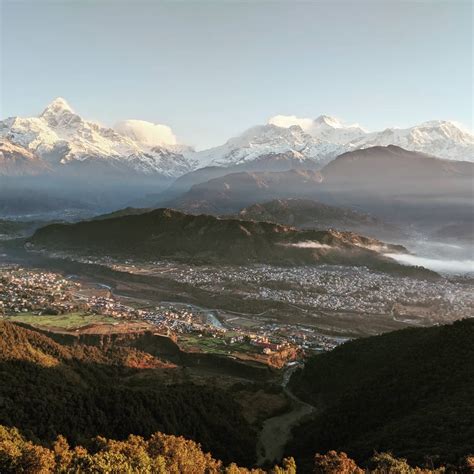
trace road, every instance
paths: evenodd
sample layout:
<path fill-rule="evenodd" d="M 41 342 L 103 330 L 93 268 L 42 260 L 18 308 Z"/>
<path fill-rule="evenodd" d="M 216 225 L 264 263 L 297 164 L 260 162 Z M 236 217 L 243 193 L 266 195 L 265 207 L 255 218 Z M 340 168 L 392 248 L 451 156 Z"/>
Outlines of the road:
<path fill-rule="evenodd" d="M 291 437 L 291 430 L 306 417 L 314 413 L 315 409 L 313 406 L 302 401 L 291 392 L 287 386 L 292 373 L 301 366 L 296 365 L 287 369 L 283 376 L 282 386 L 285 393 L 290 399 L 292 404 L 292 410 L 285 413 L 265 420 L 257 442 L 257 464 L 261 466 L 267 463 L 279 462 L 283 456 L 285 446 Z"/>

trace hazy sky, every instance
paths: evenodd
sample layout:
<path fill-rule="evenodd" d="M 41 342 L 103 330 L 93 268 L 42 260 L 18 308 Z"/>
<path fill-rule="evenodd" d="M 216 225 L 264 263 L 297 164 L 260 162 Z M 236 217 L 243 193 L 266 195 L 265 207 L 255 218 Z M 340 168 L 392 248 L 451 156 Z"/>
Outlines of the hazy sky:
<path fill-rule="evenodd" d="M 399 0 L 286 2 L 260 1 L 237 2 L 217 1 L 160 2 L 156 1 L 81 1 L 1 0 L 1 117 L 16 115 L 29 116 L 38 114 L 55 96 L 63 96 L 82 116 L 110 125 L 125 119 L 141 119 L 170 125 L 180 141 L 203 147 L 218 144 L 252 125 L 265 122 L 271 116 L 283 113 L 312 118 L 325 113 L 375 130 L 391 126 L 407 126 L 429 119 L 457 120 L 472 128 L 472 3 L 460 0 L 404 2 Z"/>

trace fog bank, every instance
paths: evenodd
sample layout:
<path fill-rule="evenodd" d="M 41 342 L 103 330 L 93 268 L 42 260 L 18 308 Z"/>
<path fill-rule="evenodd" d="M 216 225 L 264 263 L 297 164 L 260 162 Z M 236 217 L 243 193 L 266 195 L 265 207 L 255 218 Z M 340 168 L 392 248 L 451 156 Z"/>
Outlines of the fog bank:
<path fill-rule="evenodd" d="M 474 260 L 470 259 L 462 260 L 458 260 L 438 259 L 405 254 L 394 254 L 390 253 L 385 255 L 393 259 L 402 264 L 417 266 L 422 266 L 426 268 L 437 272 L 444 273 L 459 274 L 474 273 Z"/>

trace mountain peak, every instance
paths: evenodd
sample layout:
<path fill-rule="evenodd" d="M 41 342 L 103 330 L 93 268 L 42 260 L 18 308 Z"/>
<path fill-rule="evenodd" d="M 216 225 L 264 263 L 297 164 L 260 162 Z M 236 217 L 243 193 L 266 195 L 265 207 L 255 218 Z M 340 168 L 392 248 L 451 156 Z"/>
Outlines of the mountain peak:
<path fill-rule="evenodd" d="M 68 112 L 73 113 L 73 110 L 65 99 L 61 97 L 57 97 L 45 108 L 41 115 L 41 117 L 60 114 L 64 112 Z"/>
<path fill-rule="evenodd" d="M 341 128 L 342 126 L 341 122 L 336 118 L 326 115 L 321 115 L 312 122 L 316 125 L 325 125 L 334 128 Z"/>
<path fill-rule="evenodd" d="M 458 130 L 462 132 L 467 133 L 472 135 L 472 131 L 467 128 L 461 124 L 454 121 L 448 120 L 433 120 L 429 121 L 425 121 L 414 127 L 422 128 L 423 127 L 425 128 L 430 127 L 434 128 L 441 127 L 446 127 L 452 129 Z"/>

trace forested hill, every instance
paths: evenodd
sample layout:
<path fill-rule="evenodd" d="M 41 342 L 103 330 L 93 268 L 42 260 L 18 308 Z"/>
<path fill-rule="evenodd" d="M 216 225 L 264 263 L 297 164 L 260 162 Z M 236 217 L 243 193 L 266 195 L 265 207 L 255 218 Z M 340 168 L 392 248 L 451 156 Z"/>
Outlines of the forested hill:
<path fill-rule="evenodd" d="M 359 461 L 365 462 L 376 451 L 390 451 L 415 463 L 422 463 L 425 457 L 431 457 L 436 462 L 452 462 L 464 455 L 472 453 L 474 444 L 474 319 L 466 319 L 450 325 L 427 328 L 407 329 L 346 343 L 333 351 L 313 358 L 306 363 L 304 369 L 294 374 L 290 382 L 291 390 L 303 399 L 322 410 L 317 417 L 295 431 L 293 443 L 289 452 L 308 460 L 315 450 L 323 452 L 327 449 L 342 449 Z"/>
<path fill-rule="evenodd" d="M 241 408 L 232 397 L 231 391 L 189 383 L 165 384 L 153 371 L 173 370 L 151 355 L 126 347 L 104 349 L 80 344 L 65 346 L 38 332 L 0 320 L 0 472 L 57 473 L 104 472 L 210 474 L 295 474 L 295 465 L 292 459 L 283 460 L 281 468 L 248 470 L 229 463 L 251 466 L 255 461 L 257 435 L 243 417 Z M 332 474 L 342 472 L 360 474 L 364 471 L 342 452 L 329 451 L 346 449 L 370 473 L 378 474 L 387 472 L 439 474 L 446 471 L 431 470 L 432 465 L 446 465 L 450 472 L 471 472 L 474 428 L 473 346 L 474 320 L 465 320 L 452 325 L 423 329 L 410 329 L 348 343 L 333 351 L 316 357 L 291 378 L 291 390 L 318 408 L 318 417 L 295 430 L 292 445 L 287 447 L 285 455 L 296 455 L 297 473 Z M 396 456 L 404 455 L 414 464 L 429 467 L 421 471 L 411 468 L 405 461 L 386 454 L 374 454 L 374 450 L 392 451 Z M 146 361 L 148 369 L 138 368 L 138 361 Z M 168 435 L 184 435 L 186 439 Z"/>
<path fill-rule="evenodd" d="M 200 442 L 205 451 L 210 451 L 225 462 L 235 461 L 244 464 L 253 463 L 255 456 L 255 433 L 242 416 L 239 406 L 228 392 L 215 387 L 199 386 L 181 380 L 165 385 L 162 378 L 153 375 L 152 370 L 172 370 L 150 354 L 124 347 L 112 347 L 106 350 L 86 345 L 64 346 L 37 332 L 0 320 L 0 424 L 18 428 L 31 439 L 51 443 L 60 433 L 73 443 L 85 443 L 89 438 L 99 435 L 121 439 L 131 434 L 149 436 L 157 431 L 186 437 Z"/>
<path fill-rule="evenodd" d="M 407 252 L 402 246 L 389 244 L 351 232 L 344 232 L 333 230 L 298 230 L 292 227 L 268 222 L 248 221 L 230 218 L 218 218 L 207 215 L 192 215 L 164 208 L 140 214 L 127 214 L 71 224 L 52 224 L 37 230 L 28 243 L 35 248 L 84 255 L 95 255 L 142 259 L 166 258 L 198 262 L 242 264 L 254 263 L 283 264 L 328 264 L 366 266 L 378 270 L 428 278 L 438 278 L 435 273 L 420 267 L 403 266 L 385 256 L 385 253 Z"/>

